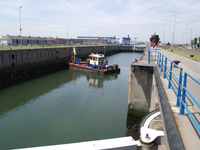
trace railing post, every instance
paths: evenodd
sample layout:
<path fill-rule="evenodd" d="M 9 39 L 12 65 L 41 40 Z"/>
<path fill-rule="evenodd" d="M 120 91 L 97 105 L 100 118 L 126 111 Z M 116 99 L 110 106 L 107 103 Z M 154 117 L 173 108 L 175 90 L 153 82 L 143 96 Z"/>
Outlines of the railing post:
<path fill-rule="evenodd" d="M 165 57 L 165 62 L 164 75 L 164 79 L 166 79 L 166 74 L 167 62 L 167 57 Z"/>
<path fill-rule="evenodd" d="M 156 47 L 154 54 L 155 60 L 156 60 L 157 49 Z"/>
<path fill-rule="evenodd" d="M 183 104 L 185 104 L 186 91 L 185 88 L 186 90 L 187 80 L 187 75 L 185 71 L 184 76 L 183 90 L 182 99 L 181 104 L 180 115 L 184 115 L 184 111 L 185 109 Z"/>
<path fill-rule="evenodd" d="M 161 72 L 163 72 L 163 59 L 164 55 L 162 55 L 162 59 L 161 66 Z"/>
<path fill-rule="evenodd" d="M 159 51 L 159 69 L 161 66 L 161 53 Z"/>
<path fill-rule="evenodd" d="M 179 82 L 178 90 L 177 101 L 176 106 L 179 107 L 180 107 L 181 94 L 182 82 L 182 73 L 183 69 L 182 68 L 180 69 Z"/>
<path fill-rule="evenodd" d="M 149 45 L 148 48 L 148 64 L 150 64 L 150 56 Z"/>
<path fill-rule="evenodd" d="M 170 90 L 171 86 L 172 74 L 172 63 L 171 61 L 170 69 L 169 82 L 168 87 Z"/>
<path fill-rule="evenodd" d="M 159 64 L 159 52 L 156 53 L 158 53 L 157 58 L 157 64 Z"/>

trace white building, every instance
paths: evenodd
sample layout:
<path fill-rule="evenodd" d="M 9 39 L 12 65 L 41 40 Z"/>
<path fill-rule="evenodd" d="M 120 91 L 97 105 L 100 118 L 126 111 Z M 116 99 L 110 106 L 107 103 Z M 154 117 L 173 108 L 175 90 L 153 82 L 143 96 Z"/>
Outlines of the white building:
<path fill-rule="evenodd" d="M 3 36 L 0 40 L 0 45 L 6 46 L 11 45 L 12 45 L 12 40 L 10 36 Z"/>
<path fill-rule="evenodd" d="M 29 44 L 33 45 L 38 44 L 38 45 L 45 44 L 45 45 L 49 43 L 53 44 L 57 44 L 55 43 L 59 40 L 60 41 L 63 39 L 59 39 L 55 40 L 57 39 L 50 37 L 39 37 L 23 36 L 19 37 L 21 36 L 12 36 L 8 35 L 6 36 L 2 36 L 2 38 L 0 40 L 0 45 L 6 46 L 11 45 L 21 45 L 19 44 L 25 45 Z"/>

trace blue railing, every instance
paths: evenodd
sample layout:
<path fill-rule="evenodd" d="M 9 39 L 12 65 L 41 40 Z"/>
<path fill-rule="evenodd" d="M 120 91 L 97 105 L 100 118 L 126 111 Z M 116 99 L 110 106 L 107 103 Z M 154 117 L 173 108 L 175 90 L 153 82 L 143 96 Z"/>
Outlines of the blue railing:
<path fill-rule="evenodd" d="M 164 72 L 164 79 L 166 79 L 167 78 L 169 82 L 168 85 L 168 89 L 173 88 L 173 91 L 174 89 L 176 96 L 177 94 L 177 99 L 176 106 L 180 106 L 181 95 L 182 83 L 182 73 L 183 69 L 176 64 L 168 58 L 162 54 L 163 53 L 158 52 L 157 63 L 159 66 L 157 67 L 161 68 L 161 72 Z M 180 70 L 179 74 L 179 78 L 174 74 L 173 70 L 173 66 L 174 66 Z M 168 65 L 169 63 L 169 67 Z"/>
<path fill-rule="evenodd" d="M 180 115 L 184 115 L 185 113 L 184 114 L 185 108 L 198 131 L 200 132 L 200 127 L 199 125 L 188 108 L 186 104 L 186 94 L 188 94 L 192 100 L 196 103 L 196 104 L 200 109 L 200 104 L 196 99 L 186 87 L 187 83 L 187 76 L 188 76 L 193 80 L 199 85 L 200 85 L 200 81 L 199 81 L 189 74 L 190 73 L 185 72 L 184 75 L 184 79 L 183 88 L 182 85 L 182 77 L 183 69 L 176 64 L 168 58 L 158 51 L 157 52 L 154 48 L 152 52 L 148 47 L 148 62 L 150 65 L 151 61 L 157 62 L 159 68 L 161 68 L 161 70 L 160 71 L 164 73 L 164 77 L 162 78 L 166 79 L 167 78 L 169 82 L 168 84 L 168 88 L 170 88 L 172 87 L 175 92 L 177 96 L 177 100 L 176 105 L 177 107 L 181 107 L 180 110 Z M 173 66 L 174 66 L 179 69 L 180 69 L 179 78 L 174 74 L 173 70 Z M 154 55 L 150 54 L 153 53 L 154 53 Z M 152 58 L 153 56 L 153 60 Z"/>
<path fill-rule="evenodd" d="M 148 45 L 148 63 L 149 65 L 151 61 L 154 61 L 155 63 L 157 56 L 158 58 L 157 54 L 158 50 L 162 50 L 160 49 L 152 49 L 150 50 Z M 154 52 L 154 55 L 151 55 L 152 52 Z"/>
<path fill-rule="evenodd" d="M 186 109 L 189 115 L 196 127 L 199 132 L 200 132 L 200 127 L 199 125 L 193 116 L 188 108 L 185 103 L 187 102 L 185 102 L 186 98 L 186 94 L 188 94 L 200 109 L 200 104 L 196 99 L 190 92 L 186 87 L 187 85 L 187 76 L 189 77 L 199 85 L 200 85 L 200 81 L 199 81 L 192 76 L 186 72 L 184 74 L 183 92 L 182 95 L 181 107 L 180 111 L 180 115 L 184 115 L 185 113 L 184 114 L 185 109 Z"/>

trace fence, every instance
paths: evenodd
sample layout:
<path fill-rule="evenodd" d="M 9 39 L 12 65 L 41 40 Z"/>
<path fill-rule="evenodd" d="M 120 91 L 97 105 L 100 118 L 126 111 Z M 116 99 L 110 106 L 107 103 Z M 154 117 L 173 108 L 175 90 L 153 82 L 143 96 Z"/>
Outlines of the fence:
<path fill-rule="evenodd" d="M 192 79 L 198 84 L 200 85 L 200 81 L 199 81 L 189 74 L 190 73 L 185 72 L 184 75 L 184 82 L 182 87 L 182 79 L 183 69 L 180 67 L 175 63 L 158 51 L 161 49 L 152 49 L 150 50 L 148 46 L 148 62 L 149 64 L 152 63 L 158 64 L 158 67 L 162 69 L 160 71 L 164 73 L 164 77 L 162 78 L 166 79 L 167 78 L 169 82 L 168 83 L 168 88 L 170 88 L 172 87 L 175 92 L 177 99 L 176 105 L 177 107 L 181 107 L 180 111 L 180 115 L 184 115 L 185 113 L 184 114 L 185 109 L 186 109 L 191 119 L 199 132 L 200 132 L 200 127 L 199 125 L 188 108 L 186 104 L 186 92 L 190 97 L 197 105 L 200 109 L 200 104 L 196 99 L 186 87 L 187 83 L 187 76 L 188 76 Z M 179 77 L 177 77 L 173 71 L 173 66 L 179 69 L 180 70 L 179 74 Z"/>
<path fill-rule="evenodd" d="M 195 119 L 189 110 L 185 103 L 186 93 L 188 94 L 197 105 L 200 109 L 200 104 L 196 99 L 190 92 L 187 88 L 186 85 L 187 87 L 187 76 L 191 78 L 193 80 L 198 84 L 200 85 L 200 81 L 199 81 L 189 74 L 190 73 L 185 72 L 184 75 L 183 91 L 182 96 L 181 107 L 180 111 L 180 115 L 184 115 L 184 110 L 186 109 L 189 115 L 196 127 L 199 132 L 200 132 L 200 127 Z"/>
<path fill-rule="evenodd" d="M 159 52 L 156 53 L 158 53 L 157 62 L 159 64 L 159 68 L 161 68 L 161 72 L 164 72 L 164 78 L 165 80 L 167 76 L 168 82 L 169 80 L 168 87 L 170 90 L 171 86 L 175 92 L 176 96 L 177 94 L 177 99 L 176 106 L 180 106 L 181 93 L 182 81 L 182 71 L 183 69 L 181 68 L 175 63 L 165 56 Z M 180 71 L 179 74 L 179 78 L 174 74 L 173 70 L 173 66 L 177 67 Z M 169 63 L 169 67 L 168 65 Z"/>

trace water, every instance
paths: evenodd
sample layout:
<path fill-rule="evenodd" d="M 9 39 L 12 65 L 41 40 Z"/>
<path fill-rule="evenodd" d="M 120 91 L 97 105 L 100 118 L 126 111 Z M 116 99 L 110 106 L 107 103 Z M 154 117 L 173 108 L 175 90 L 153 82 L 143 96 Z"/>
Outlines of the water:
<path fill-rule="evenodd" d="M 121 68 L 121 74 L 101 75 L 90 73 L 86 73 L 81 71 L 65 70 L 48 75 L 4 89 L 0 90 L 0 149 L 4 149 L 23 148 L 40 146 L 71 143 L 94 140 L 122 137 L 126 135 L 126 121 L 128 102 L 129 76 L 130 72 L 130 65 L 132 61 L 141 57 L 141 54 L 137 53 L 121 53 L 110 56 L 106 58 L 110 63 L 118 63 Z"/>

